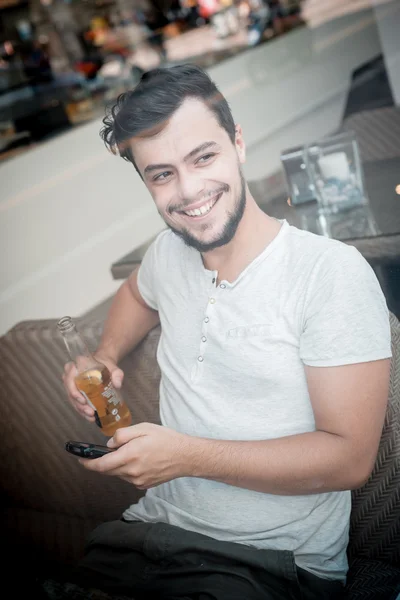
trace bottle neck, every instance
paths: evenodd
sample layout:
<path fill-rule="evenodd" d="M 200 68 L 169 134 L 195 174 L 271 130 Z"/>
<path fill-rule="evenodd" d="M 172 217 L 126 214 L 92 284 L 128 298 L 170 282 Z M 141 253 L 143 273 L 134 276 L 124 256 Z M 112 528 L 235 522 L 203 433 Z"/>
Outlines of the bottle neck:
<path fill-rule="evenodd" d="M 64 341 L 69 354 L 70 358 L 73 362 L 77 361 L 78 357 L 92 358 L 92 355 L 86 343 L 75 327 L 71 331 L 63 333 Z"/>
<path fill-rule="evenodd" d="M 58 326 L 59 330 L 62 335 L 71 361 L 74 362 L 79 373 L 81 373 L 89 369 L 100 366 L 89 349 L 85 340 L 78 331 L 74 323 L 70 317 L 65 317 L 59 321 Z"/>

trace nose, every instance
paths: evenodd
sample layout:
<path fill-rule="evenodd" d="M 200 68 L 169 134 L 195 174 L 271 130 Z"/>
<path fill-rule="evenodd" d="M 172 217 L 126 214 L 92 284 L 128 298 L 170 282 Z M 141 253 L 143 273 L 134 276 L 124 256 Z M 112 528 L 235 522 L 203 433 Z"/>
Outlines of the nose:
<path fill-rule="evenodd" d="M 186 173 L 181 173 L 179 177 L 178 188 L 180 199 L 185 205 L 189 205 L 189 204 L 201 199 L 201 198 L 204 193 L 205 189 L 205 185 L 203 179 L 196 173 L 184 172 Z"/>

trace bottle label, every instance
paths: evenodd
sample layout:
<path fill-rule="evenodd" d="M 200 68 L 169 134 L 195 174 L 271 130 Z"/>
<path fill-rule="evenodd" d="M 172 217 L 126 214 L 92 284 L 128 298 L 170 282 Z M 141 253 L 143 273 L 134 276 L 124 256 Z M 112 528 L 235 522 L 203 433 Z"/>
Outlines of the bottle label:
<path fill-rule="evenodd" d="M 112 404 L 115 406 L 117 406 L 121 404 L 120 399 L 118 398 L 111 382 L 104 388 L 104 392 L 103 390 L 102 395 L 107 400 L 108 404 Z"/>
<path fill-rule="evenodd" d="M 98 426 L 98 427 L 102 428 L 102 424 L 97 411 L 94 405 L 89 398 L 85 392 L 81 390 L 79 390 L 82 395 L 86 400 L 86 401 L 90 407 L 94 410 L 94 413 L 95 421 Z"/>

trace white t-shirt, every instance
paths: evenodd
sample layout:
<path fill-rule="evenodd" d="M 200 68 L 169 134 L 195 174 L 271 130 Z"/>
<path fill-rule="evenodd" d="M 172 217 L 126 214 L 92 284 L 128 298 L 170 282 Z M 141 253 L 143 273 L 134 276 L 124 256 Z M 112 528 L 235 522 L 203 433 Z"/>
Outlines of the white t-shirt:
<path fill-rule="evenodd" d="M 159 311 L 162 331 L 157 356 L 162 375 L 160 386 L 160 416 L 163 425 L 190 435 L 229 440 L 264 440 L 316 430 L 303 364 L 320 367 L 358 363 L 391 357 L 391 340 L 387 305 L 374 272 L 357 250 L 343 243 L 297 229 L 283 221 L 278 235 L 232 284 L 223 280 L 217 285 L 217 273 L 205 269 L 200 254 L 170 231 L 163 231 L 149 249 L 139 270 L 138 284 L 141 295 L 149 306 Z M 347 550 L 351 496 L 349 491 L 295 496 L 282 496 L 252 491 L 200 478 L 180 478 L 151 489 L 123 514 L 126 519 L 166 522 L 219 539 L 265 548 L 293 551 L 297 565 L 325 578 L 345 580 L 347 569 Z"/>

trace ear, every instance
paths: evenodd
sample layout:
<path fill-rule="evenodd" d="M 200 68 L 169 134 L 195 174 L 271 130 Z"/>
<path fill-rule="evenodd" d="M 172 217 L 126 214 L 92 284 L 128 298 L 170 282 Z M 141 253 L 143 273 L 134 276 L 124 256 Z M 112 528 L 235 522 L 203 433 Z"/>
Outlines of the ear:
<path fill-rule="evenodd" d="M 243 138 L 242 129 L 240 125 L 236 125 L 235 130 L 235 145 L 239 160 L 240 164 L 244 164 L 246 160 L 246 148 L 245 143 Z"/>

